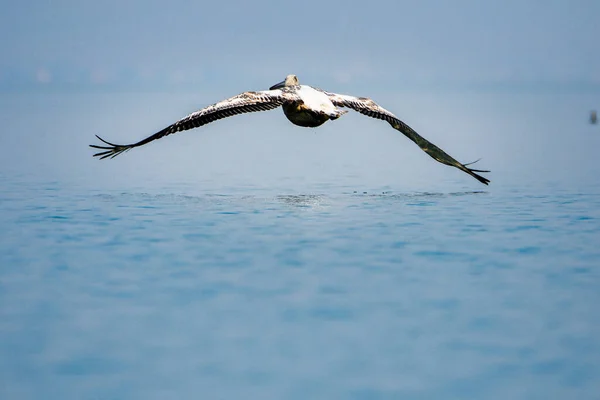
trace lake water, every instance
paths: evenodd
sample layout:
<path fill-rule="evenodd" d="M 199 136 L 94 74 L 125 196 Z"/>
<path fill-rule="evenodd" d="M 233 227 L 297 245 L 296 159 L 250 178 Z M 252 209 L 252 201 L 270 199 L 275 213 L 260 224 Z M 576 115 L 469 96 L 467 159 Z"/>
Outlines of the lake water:
<path fill-rule="evenodd" d="M 132 117 L 129 110 L 118 111 L 108 96 L 48 96 L 32 100 L 0 98 L 4 104 L 0 189 L 0 399 L 163 399 L 186 398 L 227 399 L 600 399 L 600 169 L 595 155 L 600 134 L 584 125 L 566 132 L 581 103 L 554 97 L 484 97 L 495 110 L 506 106 L 487 140 L 448 142 L 446 146 L 473 158 L 485 154 L 480 166 L 492 168 L 489 187 L 421 155 L 419 149 L 404 141 L 400 160 L 389 149 L 395 137 L 382 128 L 381 145 L 372 144 L 367 151 L 357 134 L 349 133 L 358 142 L 343 145 L 350 156 L 339 158 L 342 132 L 281 139 L 268 135 L 277 153 L 255 147 L 252 156 L 243 151 L 250 139 L 228 130 L 229 151 L 220 151 L 215 128 L 204 137 L 194 135 L 144 149 L 137 149 L 106 163 L 93 160 L 86 145 L 93 142 L 93 132 L 76 116 L 89 109 L 85 117 L 93 125 L 120 125 Z M 559 122 L 543 120 L 549 103 Z M 524 103 L 533 111 L 529 119 L 521 117 Z M 46 104 L 29 119 L 23 119 L 36 105 Z M 109 140 L 128 134 L 117 130 L 107 134 Z M 419 109 L 433 100 L 428 97 L 412 106 Z M 315 141 L 321 146 L 303 163 Z M 283 119 L 279 114 L 252 123 Z M 34 124 L 30 136 L 22 121 Z M 112 110 L 117 120 L 105 121 Z M 139 127 L 130 137 L 144 135 Z M 291 129 L 282 121 L 277 130 Z M 475 124 L 485 124 L 491 112 Z"/>

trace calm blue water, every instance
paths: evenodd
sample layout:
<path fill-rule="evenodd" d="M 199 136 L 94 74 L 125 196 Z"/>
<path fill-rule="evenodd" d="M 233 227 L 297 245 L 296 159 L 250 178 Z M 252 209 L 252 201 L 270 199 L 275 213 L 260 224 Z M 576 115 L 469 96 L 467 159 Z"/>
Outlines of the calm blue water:
<path fill-rule="evenodd" d="M 146 193 L 133 191 L 84 191 L 51 183 L 29 186 L 3 181 L 0 258 L 2 265 L 0 336 L 1 398 L 111 399 L 224 398 L 445 398 L 555 398 L 598 398 L 600 366 L 599 272 L 600 192 L 563 192 L 548 188 L 436 193 L 354 193 L 353 188 L 333 187 L 326 191 L 300 194 L 205 193 L 187 196 L 183 187 Z"/>
<path fill-rule="evenodd" d="M 87 145 L 96 132 L 87 125 L 116 124 L 104 118 L 112 112 L 123 125 L 132 118 L 126 106 L 121 115 L 109 97 L 20 99 L 0 97 L 3 107 L 0 170 L 0 399 L 399 399 L 600 399 L 600 168 L 594 156 L 600 138 L 585 126 L 564 133 L 582 107 L 571 99 L 538 98 L 512 103 L 511 97 L 490 101 L 490 113 L 482 116 L 482 126 L 497 111 L 502 117 L 483 139 L 445 143 L 464 155 L 487 155 L 481 164 L 492 169 L 490 188 L 421 156 L 417 148 L 392 145 L 396 137 L 382 132 L 366 151 L 358 133 L 345 132 L 353 122 L 302 137 L 282 122 L 279 135 L 268 136 L 271 149 L 243 153 L 248 135 L 234 134 L 245 123 L 259 125 L 273 117 L 207 130 L 203 138 L 193 135 L 125 155 L 105 164 L 92 159 Z M 546 120 L 549 104 L 558 121 Z M 23 119 L 33 108 L 41 107 L 31 119 Z M 223 134 L 230 147 L 214 142 Z M 354 138 L 344 143 L 337 134 Z M 113 131 L 109 139 L 126 133 Z"/>

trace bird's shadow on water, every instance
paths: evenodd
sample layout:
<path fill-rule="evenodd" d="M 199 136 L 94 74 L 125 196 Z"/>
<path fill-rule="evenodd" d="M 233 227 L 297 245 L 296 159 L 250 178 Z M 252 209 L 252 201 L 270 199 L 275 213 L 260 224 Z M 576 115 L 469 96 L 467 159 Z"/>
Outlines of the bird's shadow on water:
<path fill-rule="evenodd" d="M 328 201 L 328 196 L 320 194 L 296 194 L 292 195 L 279 195 L 274 198 L 280 202 L 289 206 L 303 208 L 312 208 L 322 206 L 324 202 Z"/>
<path fill-rule="evenodd" d="M 277 204 L 299 209 L 317 209 L 332 206 L 336 204 L 368 200 L 377 200 L 405 202 L 410 201 L 429 201 L 447 199 L 466 196 L 475 196 L 489 194 L 485 191 L 435 192 L 413 192 L 395 193 L 391 191 L 372 192 L 362 191 L 351 191 L 353 192 L 327 193 L 272 194 L 274 195 L 230 194 L 209 193 L 196 195 L 177 193 L 163 193 L 153 194 L 141 192 L 124 192 L 117 194 L 98 194 L 94 196 L 101 201 L 115 203 L 124 203 L 127 207 L 144 208 L 161 208 L 167 206 L 189 206 L 206 208 L 236 206 L 241 207 L 263 208 L 268 209 L 272 206 Z"/>

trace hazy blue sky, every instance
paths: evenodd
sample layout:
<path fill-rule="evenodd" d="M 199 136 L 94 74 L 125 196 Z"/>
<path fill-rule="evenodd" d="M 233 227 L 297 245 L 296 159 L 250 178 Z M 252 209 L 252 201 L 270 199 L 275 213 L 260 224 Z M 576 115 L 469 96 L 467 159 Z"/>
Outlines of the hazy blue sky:
<path fill-rule="evenodd" d="M 273 1 L 154 1 L 23 0 L 3 3 L 0 22 L 0 173 L 26 171 L 59 180 L 69 176 L 89 182 L 112 183 L 118 177 L 125 185 L 163 177 L 165 181 L 214 179 L 217 185 L 233 177 L 243 182 L 265 183 L 266 177 L 290 177 L 290 182 L 337 181 L 353 175 L 358 182 L 397 185 L 412 181 L 427 189 L 445 181 L 479 188 L 479 183 L 458 171 L 438 164 L 386 124 L 351 113 L 314 131 L 290 125 L 279 110 L 227 119 L 191 132 L 168 137 L 106 163 L 93 159 L 88 144 L 95 142 L 94 133 L 116 142 L 136 142 L 197 109 L 246 90 L 265 89 L 291 72 L 297 74 L 302 82 L 336 92 L 372 97 L 429 139 L 464 163 L 482 157 L 481 167 L 490 168 L 493 188 L 517 175 L 543 180 L 561 173 L 567 181 L 585 183 L 584 172 L 596 176 L 599 133 L 587 121 L 589 110 L 600 106 L 600 0 L 536 0 L 374 1 L 362 2 L 322 1 L 285 2 Z"/>
<path fill-rule="evenodd" d="M 200 88 L 213 84 L 238 88 L 268 84 L 286 74 L 293 73 L 322 85 L 333 82 L 359 86 L 392 83 L 396 85 L 466 85 L 470 86 L 551 84 L 600 87 L 600 2 L 593 0 L 517 0 L 487 1 L 473 0 L 373 1 L 363 2 L 321 1 L 284 2 L 259 0 L 251 1 L 154 1 L 22 0 L 3 4 L 0 16 L 0 81 L 3 88 L 33 84 L 62 86 L 123 87 L 171 90 L 189 86 Z"/>

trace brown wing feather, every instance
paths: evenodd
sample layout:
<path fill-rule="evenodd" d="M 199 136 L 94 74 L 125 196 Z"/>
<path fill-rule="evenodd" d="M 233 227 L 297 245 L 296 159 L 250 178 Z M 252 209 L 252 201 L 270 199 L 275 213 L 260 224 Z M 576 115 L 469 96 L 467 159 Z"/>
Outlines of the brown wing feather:
<path fill-rule="evenodd" d="M 132 144 L 122 145 L 112 143 L 105 140 L 96 135 L 99 140 L 103 142 L 107 146 L 93 145 L 89 147 L 104 150 L 93 155 L 102 159 L 113 158 L 126 151 L 132 148 L 141 146 L 155 140 L 174 133 L 199 127 L 214 121 L 231 116 L 243 113 L 272 110 L 282 105 L 284 101 L 283 94 L 279 91 L 265 91 L 261 92 L 245 92 L 233 97 L 211 105 L 193 113 L 185 117 L 152 135 L 138 142 Z"/>
<path fill-rule="evenodd" d="M 473 163 L 462 164 L 449 155 L 444 151 L 421 136 L 409 126 L 399 119 L 392 113 L 375 103 L 372 99 L 335 94 L 326 92 L 331 100 L 336 106 L 351 108 L 360 113 L 378 119 L 385 120 L 395 129 L 401 132 L 420 147 L 426 153 L 440 163 L 455 167 L 477 179 L 480 182 L 487 185 L 491 181 L 475 172 L 485 173 L 490 171 L 473 169 L 466 167 Z"/>

